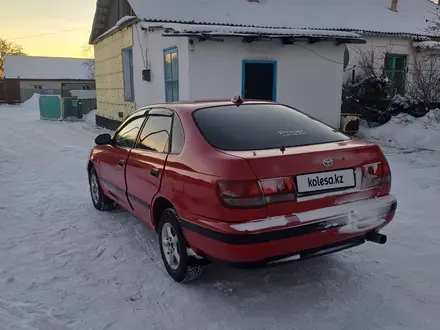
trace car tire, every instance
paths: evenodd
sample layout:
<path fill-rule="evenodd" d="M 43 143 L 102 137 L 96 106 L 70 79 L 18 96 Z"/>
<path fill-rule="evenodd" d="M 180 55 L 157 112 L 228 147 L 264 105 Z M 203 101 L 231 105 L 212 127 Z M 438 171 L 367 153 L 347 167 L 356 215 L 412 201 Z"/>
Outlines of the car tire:
<path fill-rule="evenodd" d="M 195 280 L 201 276 L 203 271 L 203 266 L 194 264 L 193 257 L 188 256 L 187 249 L 188 245 L 181 228 L 177 211 L 173 208 L 169 208 L 164 211 L 159 221 L 158 233 L 160 250 L 163 262 L 168 273 L 176 282 L 183 283 L 188 283 Z"/>
<path fill-rule="evenodd" d="M 92 167 L 89 174 L 89 182 L 90 192 L 93 204 L 96 209 L 100 211 L 107 211 L 115 208 L 115 202 L 105 195 L 102 189 L 98 176 L 94 167 Z"/>

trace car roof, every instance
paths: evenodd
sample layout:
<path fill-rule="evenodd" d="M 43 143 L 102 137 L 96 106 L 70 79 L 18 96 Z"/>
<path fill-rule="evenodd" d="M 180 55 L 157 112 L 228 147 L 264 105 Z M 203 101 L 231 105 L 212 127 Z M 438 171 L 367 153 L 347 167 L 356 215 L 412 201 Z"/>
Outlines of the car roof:
<path fill-rule="evenodd" d="M 179 112 L 182 111 L 187 111 L 192 112 L 199 109 L 212 107 L 225 106 L 234 106 L 238 105 L 230 99 L 211 99 L 207 100 L 182 101 L 174 102 L 170 102 L 153 104 L 143 107 L 139 110 L 150 108 L 166 108 L 174 110 Z M 263 104 L 278 104 L 272 101 L 268 101 L 245 99 L 242 104 L 256 104 L 254 103 Z"/>

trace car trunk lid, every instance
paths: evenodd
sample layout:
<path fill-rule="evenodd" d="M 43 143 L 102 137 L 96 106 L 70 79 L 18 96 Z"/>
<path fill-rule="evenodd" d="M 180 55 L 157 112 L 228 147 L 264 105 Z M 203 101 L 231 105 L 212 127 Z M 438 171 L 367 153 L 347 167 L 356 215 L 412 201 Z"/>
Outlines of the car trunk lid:
<path fill-rule="evenodd" d="M 344 141 L 306 146 L 265 150 L 245 151 L 226 151 L 229 154 L 246 159 L 259 180 L 284 177 L 293 177 L 295 185 L 296 200 L 288 203 L 276 204 L 268 204 L 269 216 L 276 216 L 286 212 L 291 213 L 308 211 L 313 209 L 327 207 L 335 205 L 337 199 L 349 194 L 358 194 L 358 199 L 370 198 L 378 194 L 378 188 L 366 186 L 364 178 L 370 166 L 374 172 L 382 169 L 377 169 L 384 160 L 382 152 L 377 145 L 359 140 L 348 140 Z"/>

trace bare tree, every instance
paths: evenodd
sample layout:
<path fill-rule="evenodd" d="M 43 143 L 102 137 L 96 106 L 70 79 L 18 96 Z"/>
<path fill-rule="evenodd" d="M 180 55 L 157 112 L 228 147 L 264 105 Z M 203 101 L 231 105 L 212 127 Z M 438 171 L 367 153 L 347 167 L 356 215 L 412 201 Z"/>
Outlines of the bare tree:
<path fill-rule="evenodd" d="M 433 53 L 431 54 L 421 55 L 414 57 L 414 64 L 410 72 L 410 78 L 407 84 L 407 95 L 413 100 L 427 109 L 427 110 L 433 105 L 440 102 L 440 58 L 439 54 Z M 438 116 L 438 111 L 434 113 Z M 440 117 L 435 119 L 440 120 Z"/>
<path fill-rule="evenodd" d="M 386 52 L 379 52 L 374 48 L 369 49 L 356 49 L 357 55 L 357 71 L 354 80 L 349 80 L 343 85 L 342 102 L 341 112 L 346 113 L 354 113 L 358 114 L 372 126 L 378 123 L 382 124 L 389 120 L 390 116 L 386 111 L 391 100 L 393 85 L 391 81 L 387 78 L 385 71 L 385 60 Z"/>
<path fill-rule="evenodd" d="M 381 69 L 380 65 L 378 70 L 376 56 L 377 58 L 376 52 L 374 48 L 366 50 L 362 49 L 359 49 L 358 53 L 359 57 L 358 66 L 362 72 L 358 73 L 358 74 L 365 77 L 377 77 L 381 75 Z"/>
<path fill-rule="evenodd" d="M 0 38 L 0 77 L 4 76 L 3 75 L 4 69 L 4 59 L 6 55 L 28 55 L 23 51 L 23 47 L 21 45 L 11 42 L 8 41 L 4 39 Z"/>
<path fill-rule="evenodd" d="M 88 76 L 89 79 L 95 79 L 95 64 L 94 59 L 88 58 L 84 60 L 83 65 L 87 68 Z M 93 57 L 93 49 L 91 45 L 86 45 L 82 47 L 81 55 L 87 57 Z"/>
<path fill-rule="evenodd" d="M 83 65 L 87 68 L 87 72 L 88 78 L 92 80 L 95 79 L 95 64 L 93 59 L 85 59 L 83 63 Z"/>
<path fill-rule="evenodd" d="M 377 50 L 379 49 L 377 47 L 373 47 L 369 49 L 359 49 L 355 47 L 350 47 L 357 55 L 357 61 L 356 68 L 361 69 L 357 72 L 357 76 L 364 77 L 373 77 L 384 78 L 386 77 L 385 66 L 386 53 L 392 53 L 392 46 L 388 46 L 384 49 Z"/>
<path fill-rule="evenodd" d="M 418 102 L 428 106 L 429 104 L 437 102 L 440 100 L 440 59 L 434 55 L 422 55 L 415 57 L 413 66 L 410 72 L 411 78 L 408 83 L 408 96 Z"/>
<path fill-rule="evenodd" d="M 425 30 L 428 34 L 434 36 L 439 37 L 440 35 L 440 11 L 438 6 L 435 10 L 431 11 L 432 17 L 426 20 L 428 24 L 428 26 Z"/>

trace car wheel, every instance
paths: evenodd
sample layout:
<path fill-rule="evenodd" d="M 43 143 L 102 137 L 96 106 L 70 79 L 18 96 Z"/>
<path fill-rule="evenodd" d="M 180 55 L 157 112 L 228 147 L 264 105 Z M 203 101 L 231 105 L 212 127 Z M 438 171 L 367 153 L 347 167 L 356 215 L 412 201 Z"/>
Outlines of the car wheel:
<path fill-rule="evenodd" d="M 89 181 L 90 191 L 93 204 L 95 208 L 101 211 L 106 211 L 115 208 L 115 202 L 105 195 L 101 187 L 95 168 L 90 169 Z"/>
<path fill-rule="evenodd" d="M 187 243 L 180 226 L 178 214 L 175 209 L 170 208 L 164 211 L 160 219 L 158 231 L 161 255 L 168 274 L 176 281 L 180 283 L 187 283 L 193 281 L 202 275 L 203 267 L 199 265 L 191 265 L 192 257 L 189 257 L 187 253 Z"/>

